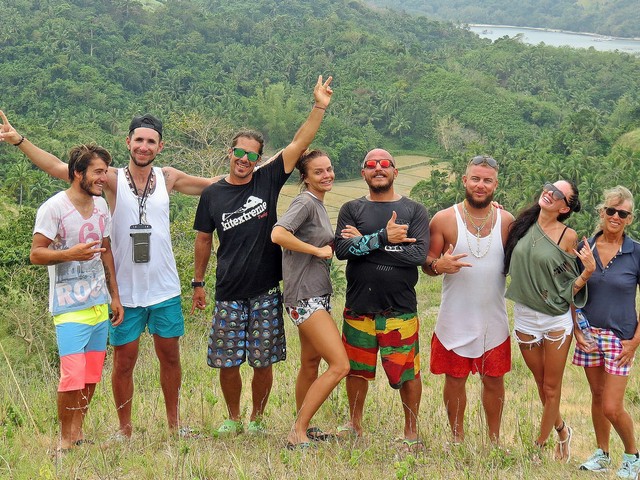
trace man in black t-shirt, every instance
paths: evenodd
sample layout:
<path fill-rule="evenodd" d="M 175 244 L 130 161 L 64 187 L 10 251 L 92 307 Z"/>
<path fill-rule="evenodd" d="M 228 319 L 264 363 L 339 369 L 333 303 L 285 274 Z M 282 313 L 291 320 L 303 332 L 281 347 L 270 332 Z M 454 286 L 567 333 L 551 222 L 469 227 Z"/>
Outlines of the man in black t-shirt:
<path fill-rule="evenodd" d="M 418 279 L 418 267 L 424 263 L 428 251 L 429 237 L 429 220 L 426 207 L 394 192 L 393 183 L 398 174 L 393 157 L 385 150 L 375 149 L 366 154 L 361 173 L 370 190 L 367 196 L 348 202 L 340 208 L 335 237 L 336 257 L 346 260 L 347 289 L 343 328 L 343 340 L 352 366 L 346 382 L 350 411 L 350 421 L 347 426 L 339 427 L 339 431 L 361 435 L 364 403 L 368 389 L 368 381 L 374 380 L 378 349 L 381 353 L 382 364 L 391 386 L 400 391 L 405 417 L 403 447 L 410 452 L 424 448 L 418 437 L 417 419 L 421 393 L 417 306 L 415 287 Z"/>
<path fill-rule="evenodd" d="M 252 388 L 253 406 L 248 427 L 249 433 L 263 432 L 262 416 L 272 385 L 272 364 L 285 359 L 286 349 L 279 282 L 282 278 L 280 248 L 269 240 L 275 220 L 278 195 L 300 156 L 305 152 L 316 134 L 331 96 L 331 76 L 323 84 L 321 75 L 314 89 L 315 104 L 307 120 L 300 128 L 292 141 L 276 158 L 259 169 L 254 168 L 262 153 L 264 141 L 259 133 L 251 131 L 239 132 L 234 138 L 229 152 L 230 172 L 225 178 L 205 189 L 201 196 L 194 224 L 196 230 L 194 288 L 192 311 L 206 308 L 206 301 L 204 277 L 210 256 L 214 230 L 218 236 L 215 299 L 215 306 L 208 346 L 208 365 L 220 369 L 220 383 L 230 417 L 218 429 L 218 434 L 241 433 L 244 429 L 240 413 L 240 396 L 242 385 L 240 366 L 246 359 L 254 369 Z"/>

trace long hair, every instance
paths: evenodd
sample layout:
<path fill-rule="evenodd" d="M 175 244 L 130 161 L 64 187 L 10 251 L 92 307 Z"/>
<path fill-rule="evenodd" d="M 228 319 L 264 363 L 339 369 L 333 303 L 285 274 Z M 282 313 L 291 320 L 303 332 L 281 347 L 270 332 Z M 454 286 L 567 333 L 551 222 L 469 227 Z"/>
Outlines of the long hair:
<path fill-rule="evenodd" d="M 509 270 L 511 258 L 514 249 L 518 242 L 536 222 L 539 216 L 542 207 L 537 202 L 520 212 L 514 221 L 509 227 L 509 231 L 504 250 L 505 255 L 504 260 L 504 268 L 503 272 L 506 276 Z M 558 221 L 561 222 L 569 218 L 572 212 L 579 212 L 581 208 L 578 189 L 574 182 L 567 180 L 571 187 L 573 194 L 568 200 L 569 211 L 558 215 Z"/>

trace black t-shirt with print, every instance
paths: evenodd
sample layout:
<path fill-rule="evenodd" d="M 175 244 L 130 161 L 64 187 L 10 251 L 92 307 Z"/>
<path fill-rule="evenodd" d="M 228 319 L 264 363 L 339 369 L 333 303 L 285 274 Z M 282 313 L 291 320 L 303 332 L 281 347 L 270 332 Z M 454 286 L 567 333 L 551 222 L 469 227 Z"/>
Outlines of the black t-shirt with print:
<path fill-rule="evenodd" d="M 201 195 L 194 222 L 194 229 L 206 233 L 217 232 L 219 244 L 217 252 L 216 283 L 215 298 L 219 301 L 224 301 L 244 299 L 260 294 L 276 286 L 282 278 L 280 247 L 271 242 L 270 238 L 272 229 L 277 220 L 277 201 L 280 191 L 290 174 L 285 173 L 281 154 L 274 161 L 254 171 L 252 180 L 244 185 L 231 185 L 224 179 L 207 187 Z"/>

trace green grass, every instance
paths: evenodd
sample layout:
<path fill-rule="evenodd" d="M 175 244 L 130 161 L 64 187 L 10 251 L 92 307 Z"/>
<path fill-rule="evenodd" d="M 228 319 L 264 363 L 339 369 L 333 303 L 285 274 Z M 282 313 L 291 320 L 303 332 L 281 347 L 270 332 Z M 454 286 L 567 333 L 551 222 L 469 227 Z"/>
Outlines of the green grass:
<path fill-rule="evenodd" d="M 19 479 L 214 479 L 347 478 L 351 479 L 390 478 L 404 479 L 433 478 L 515 479 L 524 478 L 582 478 L 577 469 L 578 462 L 592 452 L 594 439 L 590 422 L 588 388 L 581 369 L 568 365 L 561 409 L 575 432 L 572 462 L 568 465 L 558 464 L 546 457 L 540 465 L 532 461 L 531 445 L 536 433 L 541 410 L 533 380 L 514 346 L 514 370 L 506 376 L 507 401 L 504 414 L 502 441 L 509 453 L 491 448 L 487 440 L 477 377 L 470 378 L 468 391 L 469 399 L 466 418 L 467 442 L 461 447 L 448 447 L 449 432 L 441 396 L 443 377 L 428 374 L 429 343 L 440 298 L 440 280 L 422 276 L 418 285 L 421 325 L 423 382 L 424 388 L 419 426 L 427 448 L 427 453 L 415 457 L 401 453 L 402 413 L 399 396 L 380 374 L 371 386 L 366 405 L 365 435 L 362 439 L 325 442 L 312 451 L 292 452 L 282 448 L 294 418 L 295 403 L 293 397 L 299 347 L 296 330 L 287 318 L 288 360 L 274 366 L 275 381 L 266 416 L 269 433 L 261 437 L 243 435 L 231 438 L 213 438 L 212 433 L 225 417 L 225 407 L 215 371 L 205 364 L 208 315 L 187 316 L 187 333 L 182 340 L 183 384 L 181 395 L 182 422 L 208 435 L 205 439 L 183 440 L 168 437 L 156 361 L 149 336 L 142 337 L 140 358 L 135 374 L 136 389 L 133 407 L 135 432 L 129 445 L 101 445 L 118 425 L 110 390 L 111 356 L 107 360 L 104 381 L 98 386 L 85 426 L 86 437 L 96 440 L 96 445 L 80 448 L 55 462 L 47 452 L 56 446 L 58 430 L 54 400 L 58 373 L 46 362 L 38 368 L 24 367 L 18 362 L 10 362 L 17 381 L 12 378 L 6 358 L 0 355 L 0 478 Z M 349 412 L 343 383 L 330 397 L 315 418 L 313 423 L 324 429 L 331 429 L 346 421 Z M 628 407 L 633 418 L 640 418 L 640 390 L 637 375 L 632 375 L 628 390 Z M 250 368 L 242 368 L 245 381 L 242 404 L 248 421 Z M 612 437 L 612 453 L 616 462 L 623 450 L 615 433 Z M 334 317 L 338 319 L 344 299 L 335 298 Z"/>

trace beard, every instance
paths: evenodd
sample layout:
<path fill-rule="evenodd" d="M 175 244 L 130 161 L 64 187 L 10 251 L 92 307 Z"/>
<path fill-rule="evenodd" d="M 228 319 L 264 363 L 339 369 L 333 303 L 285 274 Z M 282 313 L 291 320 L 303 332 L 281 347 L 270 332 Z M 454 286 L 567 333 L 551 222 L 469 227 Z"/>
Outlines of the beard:
<path fill-rule="evenodd" d="M 131 160 L 136 166 L 141 167 L 145 167 L 151 164 L 152 164 L 155 159 L 155 157 L 145 162 L 137 160 L 130 151 L 130 158 Z"/>
<path fill-rule="evenodd" d="M 100 191 L 96 192 L 97 188 L 91 182 L 87 181 L 86 176 L 87 175 L 83 175 L 81 179 L 80 184 L 81 189 L 89 195 L 92 196 L 101 196 L 102 192 L 103 191 Z"/>
<path fill-rule="evenodd" d="M 373 184 L 373 178 L 369 179 L 365 177 L 365 180 L 371 192 L 372 193 L 379 194 L 388 192 L 393 186 L 394 177 L 390 177 L 392 178 L 387 177 L 387 183 L 383 184 Z"/>
<path fill-rule="evenodd" d="M 474 199 L 472 194 L 467 190 L 465 192 L 465 197 L 467 201 L 470 206 L 477 209 L 481 209 L 485 208 L 490 205 L 494 197 L 493 193 L 482 201 L 478 201 Z"/>
<path fill-rule="evenodd" d="M 369 185 L 369 188 L 372 193 L 379 194 L 388 192 L 392 187 L 391 183 L 388 184 L 375 186 Z"/>

